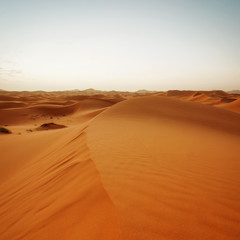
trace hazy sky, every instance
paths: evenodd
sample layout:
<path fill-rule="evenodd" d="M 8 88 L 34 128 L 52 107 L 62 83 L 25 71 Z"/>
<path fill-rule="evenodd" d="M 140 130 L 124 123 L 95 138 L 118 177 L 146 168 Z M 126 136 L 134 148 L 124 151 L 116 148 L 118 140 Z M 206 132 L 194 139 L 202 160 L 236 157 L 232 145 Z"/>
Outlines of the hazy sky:
<path fill-rule="evenodd" d="M 0 0 L 0 89 L 13 90 L 49 90 L 82 89 L 91 88 L 107 90 L 128 90 L 132 91 L 140 89 L 158 90 L 177 89 L 222 89 L 227 90 L 240 89 L 240 0 L 118 0 L 100 1 L 88 0 L 84 1 L 78 0 Z"/>

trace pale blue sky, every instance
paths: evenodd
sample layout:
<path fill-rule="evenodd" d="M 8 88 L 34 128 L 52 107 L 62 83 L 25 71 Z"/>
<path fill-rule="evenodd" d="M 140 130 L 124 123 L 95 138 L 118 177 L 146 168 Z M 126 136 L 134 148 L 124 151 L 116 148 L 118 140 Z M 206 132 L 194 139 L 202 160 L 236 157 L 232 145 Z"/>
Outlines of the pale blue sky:
<path fill-rule="evenodd" d="M 30 0 L 10 0 L 6 1 L 0 0 L 0 89 L 13 90 L 56 90 L 93 88 L 107 90 L 127 90 L 132 91 L 140 89 L 158 90 L 177 89 L 240 89 L 240 0 L 234 0 L 154 0 L 105 1 L 47 0 L 38 1 Z"/>

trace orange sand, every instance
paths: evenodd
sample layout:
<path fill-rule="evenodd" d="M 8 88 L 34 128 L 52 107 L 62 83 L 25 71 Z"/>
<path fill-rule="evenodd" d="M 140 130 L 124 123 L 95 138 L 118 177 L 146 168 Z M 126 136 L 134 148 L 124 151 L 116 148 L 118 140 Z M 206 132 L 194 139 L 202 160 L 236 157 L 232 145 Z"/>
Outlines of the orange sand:
<path fill-rule="evenodd" d="M 13 134 L 1 134 L 0 169 L 0 240 L 35 239 L 54 239 L 113 240 L 208 239 L 240 239 L 240 134 L 239 95 L 225 93 L 221 91 L 203 92 L 192 92 L 170 91 L 166 93 L 150 93 L 142 91 L 137 93 L 115 92 L 96 92 L 89 90 L 84 92 L 72 91 L 47 93 L 43 92 L 0 92 L 0 125 L 11 130 Z M 59 129 L 37 130 L 42 124 L 52 122 L 67 127 Z"/>

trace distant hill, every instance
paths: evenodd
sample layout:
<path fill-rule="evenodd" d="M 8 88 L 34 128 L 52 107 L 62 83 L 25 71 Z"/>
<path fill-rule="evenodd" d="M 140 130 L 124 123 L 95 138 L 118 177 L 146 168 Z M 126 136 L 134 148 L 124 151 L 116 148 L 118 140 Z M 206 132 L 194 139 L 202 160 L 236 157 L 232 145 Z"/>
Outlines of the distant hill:
<path fill-rule="evenodd" d="M 240 94 L 240 90 L 232 90 L 227 92 L 230 94 Z"/>

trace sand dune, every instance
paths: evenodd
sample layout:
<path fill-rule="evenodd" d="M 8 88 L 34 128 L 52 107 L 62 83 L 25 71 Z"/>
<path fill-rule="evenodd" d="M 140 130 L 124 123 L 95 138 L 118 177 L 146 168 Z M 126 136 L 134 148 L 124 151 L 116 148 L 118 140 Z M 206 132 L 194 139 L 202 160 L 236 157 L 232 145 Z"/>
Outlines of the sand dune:
<path fill-rule="evenodd" d="M 222 104 L 218 105 L 218 107 L 223 109 L 235 112 L 240 113 L 240 98 L 236 100 L 229 103 Z"/>
<path fill-rule="evenodd" d="M 146 97 L 123 102 L 107 110 L 95 118 L 91 123 L 87 131 L 88 143 L 93 158 L 100 173 L 105 187 L 118 210 L 122 232 L 125 239 L 237 239 L 239 232 L 239 199 L 240 154 L 238 147 L 240 138 L 239 115 L 230 113 L 199 104 L 183 102 L 178 100 L 160 97 Z"/>
<path fill-rule="evenodd" d="M 225 93 L 221 91 L 206 92 L 202 91 L 171 91 L 166 93 L 142 92 L 137 94 L 96 92 L 91 89 L 79 96 L 79 91 L 46 93 L 42 92 L 1 92 L 0 117 L 0 124 L 11 130 L 12 134 L 0 135 L 1 146 L 0 159 L 0 240 L 14 239 L 112 239 L 136 240 L 147 239 L 155 240 L 164 239 L 239 239 L 240 233 L 239 223 L 240 219 L 240 153 L 239 149 L 240 135 L 240 116 L 237 112 L 239 108 L 238 96 Z M 53 123 L 67 127 L 48 131 L 34 131 L 40 126 L 47 123 Z"/>
<path fill-rule="evenodd" d="M 190 101 L 199 102 L 205 104 L 211 105 L 213 106 L 222 108 L 230 111 L 239 113 L 240 111 L 239 98 L 240 100 L 240 94 L 232 93 L 229 94 L 223 91 L 217 90 L 219 91 L 186 91 L 173 90 L 166 92 L 164 95 L 178 98 Z"/>
<path fill-rule="evenodd" d="M 0 233 L 1 239 L 109 239 L 113 239 L 113 236 L 118 236 L 120 231 L 114 207 L 102 185 L 101 180 L 92 160 L 89 155 L 89 151 L 86 142 L 84 128 L 71 129 L 70 134 L 65 132 L 57 133 L 61 140 L 54 142 L 53 146 L 36 155 L 35 151 L 28 155 L 28 160 L 20 170 L 15 172 L 9 180 L 4 182 L 1 187 L 0 205 L 1 205 Z M 45 140 L 48 135 L 40 135 L 37 143 L 45 144 Z"/>

